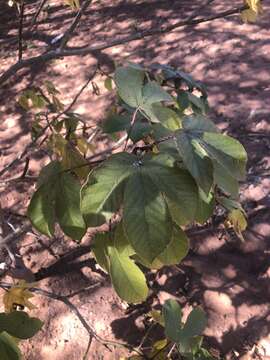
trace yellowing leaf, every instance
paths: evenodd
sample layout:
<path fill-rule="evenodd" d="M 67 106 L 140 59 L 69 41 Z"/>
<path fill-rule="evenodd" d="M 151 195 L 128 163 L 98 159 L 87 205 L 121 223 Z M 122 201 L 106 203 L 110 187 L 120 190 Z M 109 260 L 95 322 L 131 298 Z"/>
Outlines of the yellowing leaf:
<path fill-rule="evenodd" d="M 31 283 L 27 283 L 23 280 L 18 282 L 18 284 L 12 287 L 4 294 L 3 301 L 5 307 L 5 311 L 8 312 L 12 312 L 14 309 L 15 311 L 14 306 L 19 305 L 26 307 L 30 310 L 36 308 L 29 300 L 30 298 L 34 296 L 28 289 L 33 287 L 35 284 Z"/>
<path fill-rule="evenodd" d="M 156 322 L 160 325 L 164 327 L 165 325 L 164 318 L 161 312 L 162 311 L 153 310 L 151 311 L 150 311 L 148 315 Z"/>
<path fill-rule="evenodd" d="M 79 9 L 80 7 L 80 0 L 65 0 L 65 2 L 64 0 L 65 4 L 69 5 L 72 9 Z"/>
<path fill-rule="evenodd" d="M 86 154 L 89 149 L 89 145 L 87 141 L 84 137 L 78 137 L 77 140 L 77 146 L 80 152 L 84 155 L 86 155 Z"/>
<path fill-rule="evenodd" d="M 159 340 L 154 343 L 153 346 L 156 350 L 161 350 L 167 345 L 168 341 L 166 338 L 165 339 Z"/>
<path fill-rule="evenodd" d="M 241 240 L 244 241 L 244 239 L 242 233 L 246 228 L 247 226 L 247 222 L 245 216 L 241 210 L 239 209 L 233 209 L 228 215 L 228 221 L 234 229 L 234 230 Z"/>
<path fill-rule="evenodd" d="M 112 79 L 109 77 L 107 77 L 104 82 L 104 84 L 105 88 L 109 91 L 112 91 L 113 87 L 112 83 Z"/>
<path fill-rule="evenodd" d="M 262 10 L 261 0 L 245 0 L 246 3 L 249 7 L 251 9 L 255 12 L 258 13 Z"/>
<path fill-rule="evenodd" d="M 250 7 L 247 9 L 242 11 L 241 13 L 241 17 L 242 19 L 245 23 L 250 22 L 254 22 L 257 20 L 257 16 L 263 12 L 261 1 L 262 0 L 245 0 L 245 3 Z"/>

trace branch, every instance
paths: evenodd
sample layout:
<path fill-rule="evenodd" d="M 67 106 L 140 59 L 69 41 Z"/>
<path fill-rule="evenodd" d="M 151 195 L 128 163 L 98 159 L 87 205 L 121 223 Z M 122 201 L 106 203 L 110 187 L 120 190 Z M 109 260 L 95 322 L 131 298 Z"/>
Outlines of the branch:
<path fill-rule="evenodd" d="M 64 57 L 80 55 L 83 56 L 91 54 L 95 54 L 103 50 L 128 43 L 148 37 L 155 35 L 161 35 L 172 31 L 181 27 L 188 26 L 195 26 L 199 24 L 204 23 L 229 16 L 239 13 L 244 10 L 247 9 L 247 5 L 243 5 L 243 6 L 231 9 L 209 17 L 182 21 L 180 21 L 172 25 L 141 31 L 135 34 L 120 38 L 104 44 L 92 46 L 87 46 L 75 49 L 70 48 L 70 49 L 61 50 L 59 49 L 50 51 L 46 53 L 18 62 L 10 67 L 7 71 L 4 72 L 0 78 L 0 85 L 7 81 L 10 77 L 14 75 L 20 70 L 34 65 L 38 63 L 45 63 L 53 59 Z"/>

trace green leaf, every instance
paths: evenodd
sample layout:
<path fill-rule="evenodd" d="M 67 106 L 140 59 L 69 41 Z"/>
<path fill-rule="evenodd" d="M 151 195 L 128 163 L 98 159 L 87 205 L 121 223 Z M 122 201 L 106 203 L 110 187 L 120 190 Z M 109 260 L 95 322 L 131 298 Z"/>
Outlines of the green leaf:
<path fill-rule="evenodd" d="M 156 114 L 153 104 L 159 103 L 162 101 L 173 101 L 173 99 L 157 82 L 153 81 L 151 81 L 146 84 L 143 88 L 142 93 L 143 98 L 141 103 L 139 105 L 140 108 L 152 122 L 159 122 L 159 120 Z"/>
<path fill-rule="evenodd" d="M 110 134 L 117 132 L 122 131 L 129 129 L 131 120 L 131 116 L 129 115 L 122 115 L 116 114 L 112 114 L 107 117 L 102 125 L 102 128 L 105 133 Z"/>
<path fill-rule="evenodd" d="M 119 209 L 122 201 L 122 192 L 123 190 L 122 183 L 135 169 L 133 164 L 137 162 L 137 156 L 126 153 L 119 153 L 112 156 L 93 172 L 89 178 L 88 184 L 82 189 L 82 200 L 81 207 L 88 226 L 98 226 L 105 222 L 107 215 L 111 216 L 113 212 Z"/>
<path fill-rule="evenodd" d="M 114 78 L 119 96 L 120 96 L 123 101 L 130 106 L 136 108 L 142 103 L 142 91 L 143 83 L 145 75 L 144 71 L 137 69 L 133 67 L 118 67 L 115 72 Z"/>
<path fill-rule="evenodd" d="M 214 198 L 213 193 L 209 192 L 208 196 L 204 194 L 204 193 L 200 188 L 199 190 L 198 205 L 196 213 L 195 220 L 201 224 L 205 223 L 212 215 L 214 210 L 215 202 Z"/>
<path fill-rule="evenodd" d="M 110 270 L 110 274 L 113 286 L 116 292 L 120 298 L 130 303 L 138 303 L 143 301 L 147 298 L 148 290 L 145 277 L 143 273 L 135 263 L 127 256 L 123 253 L 119 253 L 115 247 L 109 247 Z"/>
<path fill-rule="evenodd" d="M 6 333 L 7 332 L 2 332 L 0 335 L 0 348 L 1 360 L 20 360 L 22 359 L 20 350 L 17 345 L 13 337 Z"/>
<path fill-rule="evenodd" d="M 168 299 L 165 303 L 163 307 L 163 314 L 165 322 L 165 334 L 167 338 L 168 338 L 174 342 L 178 343 L 180 341 L 181 337 L 181 323 L 182 313 L 181 308 L 177 301 L 172 299 Z"/>
<path fill-rule="evenodd" d="M 38 188 L 38 190 L 34 194 L 31 200 L 27 210 L 27 214 L 33 226 L 40 232 L 48 236 L 53 236 L 54 232 L 55 220 L 54 204 L 55 196 L 55 185 L 51 182 L 48 183 L 43 185 Z"/>
<path fill-rule="evenodd" d="M 237 201 L 233 199 L 228 198 L 223 196 L 221 196 L 217 198 L 218 202 L 226 209 L 230 211 L 235 209 L 239 209 L 240 210 L 244 213 L 244 211 L 240 203 Z"/>
<path fill-rule="evenodd" d="M 208 119 L 207 117 L 200 115 L 195 115 L 190 116 L 186 116 L 183 120 L 183 128 L 187 131 L 193 131 L 197 133 L 207 132 L 218 133 L 218 129 L 213 122 Z"/>
<path fill-rule="evenodd" d="M 86 226 L 82 215 L 80 209 L 80 184 L 71 174 L 67 173 L 63 173 L 59 178 L 56 194 L 56 215 L 59 223 L 61 227 L 65 234 L 76 240 L 81 240 L 86 231 Z"/>
<path fill-rule="evenodd" d="M 180 108 L 180 111 L 184 112 L 184 110 L 188 108 L 190 104 L 189 99 L 188 92 L 186 91 L 180 90 L 177 95 L 177 102 Z"/>
<path fill-rule="evenodd" d="M 135 255 L 135 252 L 128 240 L 128 239 L 124 231 L 123 222 L 122 222 L 118 224 L 114 232 L 114 246 L 120 254 L 123 254 L 127 256 L 131 256 Z"/>
<path fill-rule="evenodd" d="M 231 195 L 233 198 L 237 198 L 239 193 L 239 185 L 237 180 L 229 174 L 227 170 L 217 162 L 213 160 L 214 170 L 214 183 L 224 192 Z"/>
<path fill-rule="evenodd" d="M 177 114 L 176 112 L 169 108 L 167 108 L 159 104 L 154 104 L 153 106 L 153 110 L 156 117 L 163 125 L 164 126 L 170 130 L 176 130 L 180 128 L 181 126 L 181 120 Z"/>
<path fill-rule="evenodd" d="M 176 147 L 180 155 L 183 160 L 185 165 L 199 186 L 208 194 L 213 184 L 213 173 L 212 164 L 210 160 L 207 156 L 198 145 L 199 144 L 183 130 L 178 130 L 176 133 Z"/>
<path fill-rule="evenodd" d="M 130 133 L 130 139 L 135 143 L 142 139 L 148 135 L 149 135 L 152 129 L 152 128 L 151 124 L 140 121 L 136 121 L 133 126 Z"/>
<path fill-rule="evenodd" d="M 124 227 L 128 238 L 133 248 L 140 257 L 150 262 L 156 257 L 164 251 L 171 238 L 172 230 L 172 223 L 165 200 L 155 185 L 151 180 L 149 176 L 143 173 L 140 168 L 141 165 L 138 162 L 138 171 L 128 179 L 124 195 L 124 210 L 123 215 Z"/>
<path fill-rule="evenodd" d="M 169 198 L 165 197 L 171 216 L 173 220 L 178 226 L 182 226 L 187 225 L 190 221 L 191 219 L 188 218 L 185 211 L 181 205 L 181 203 L 177 203 Z"/>
<path fill-rule="evenodd" d="M 110 238 L 110 234 L 106 233 L 99 233 L 97 234 L 96 234 L 93 241 L 92 250 L 94 254 L 95 258 L 97 262 L 102 268 L 102 269 L 108 273 L 109 273 L 109 267 L 110 267 L 108 251 L 109 246 L 112 246 L 113 244 L 112 238 Z"/>
<path fill-rule="evenodd" d="M 61 166 L 60 162 L 56 161 L 52 161 L 43 168 L 42 168 L 38 178 L 37 185 L 39 187 L 45 184 L 47 184 L 51 181 L 52 182 L 56 182 L 58 177 L 60 174 L 61 170 Z"/>
<path fill-rule="evenodd" d="M 191 221 L 194 220 L 197 207 L 198 196 L 198 192 L 196 184 L 193 179 L 187 171 L 173 166 L 173 162 L 170 159 L 166 164 L 166 156 L 161 154 L 152 157 L 149 161 L 144 161 L 144 166 L 142 166 L 142 170 L 148 174 L 161 192 L 163 192 L 169 200 L 173 201 L 176 205 L 180 206 L 185 218 Z"/>
<path fill-rule="evenodd" d="M 187 338 L 188 338 L 196 336 L 201 335 L 205 328 L 207 324 L 207 320 L 205 312 L 200 308 L 196 308 L 191 311 L 184 325 L 183 330 L 183 336 Z"/>
<path fill-rule="evenodd" d="M 246 152 L 244 148 L 237 140 L 230 137 L 226 135 L 210 133 L 206 132 L 203 136 L 201 141 L 202 145 L 212 159 L 216 161 L 228 171 L 231 176 L 239 180 L 244 180 L 245 178 L 247 156 Z"/>
<path fill-rule="evenodd" d="M 173 101 L 173 99 L 170 94 L 167 93 L 158 83 L 154 81 L 150 81 L 144 86 L 142 92 L 143 98 L 142 105 L 141 103 L 142 108 L 146 105 L 155 103 L 163 101 Z"/>
<path fill-rule="evenodd" d="M 28 317 L 30 316 L 26 312 L 20 311 L 14 311 L 10 313 L 0 313 L 0 332 L 5 331 L 11 335 L 17 338 L 22 339 L 28 339 L 32 337 L 42 328 L 43 322 L 37 318 Z"/>
<path fill-rule="evenodd" d="M 137 260 L 145 266 L 151 269 L 159 269 L 164 266 L 168 266 L 172 265 L 179 264 L 182 260 L 187 254 L 189 249 L 188 239 L 182 229 L 174 226 L 172 237 L 170 242 L 162 253 L 151 263 L 147 263 L 146 261 L 139 259 Z"/>

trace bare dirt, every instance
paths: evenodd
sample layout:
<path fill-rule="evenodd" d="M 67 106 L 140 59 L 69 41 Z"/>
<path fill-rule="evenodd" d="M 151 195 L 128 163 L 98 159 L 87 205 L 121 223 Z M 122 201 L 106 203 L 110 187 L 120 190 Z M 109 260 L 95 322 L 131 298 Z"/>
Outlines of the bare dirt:
<path fill-rule="evenodd" d="M 31 231 L 17 243 L 23 260 L 38 282 L 38 286 L 58 294 L 67 295 L 88 322 L 102 338 L 115 340 L 135 346 L 139 344 L 149 325 L 144 316 L 152 304 L 158 309 L 168 297 L 176 298 L 183 305 L 186 316 L 191 307 L 200 304 L 208 314 L 208 326 L 205 332 L 206 342 L 211 350 L 225 359 L 270 359 L 270 222 L 270 56 L 270 41 L 269 4 L 265 1 L 264 14 L 255 25 L 243 25 L 238 15 L 193 27 L 185 27 L 163 36 L 155 36 L 111 49 L 105 52 L 101 60 L 106 71 L 113 70 L 113 62 L 135 61 L 146 64 L 158 62 L 175 66 L 189 73 L 207 85 L 212 118 L 223 131 L 236 137 L 244 144 L 249 155 L 248 176 L 241 188 L 241 200 L 249 216 L 249 223 L 244 243 L 224 231 L 215 218 L 208 226 L 191 230 L 191 251 L 181 265 L 148 274 L 154 292 L 147 303 L 126 308 L 113 291 L 108 278 L 96 269 L 89 254 L 90 235 L 85 237 L 80 245 L 62 237 L 48 239 Z M 2 91 L 0 101 L 1 122 L 0 127 L 0 170 L 13 160 L 30 140 L 31 118 L 17 104 L 18 93 L 25 88 L 42 84 L 43 80 L 49 77 L 61 89 L 63 102 L 67 105 L 94 67 L 95 59 L 91 55 L 80 58 L 76 57 L 56 60 L 48 64 L 18 73 Z M 94 2 L 84 18 L 71 44 L 78 46 L 85 42 L 92 44 L 139 30 L 188 17 L 199 2 L 182 1 L 114 2 Z M 87 333 L 78 319 L 64 303 L 36 295 L 34 301 L 38 308 L 33 312 L 45 322 L 43 329 L 36 337 L 22 345 L 26 360 L 63 360 L 82 359 L 88 343 Z M 12 168 L 2 179 L 0 199 L 5 219 L 15 226 L 20 226 L 23 219 L 17 214 L 24 215 L 30 197 L 34 189 L 34 181 L 6 182 L 6 180 L 20 175 L 25 167 L 23 162 Z M 40 45 L 44 51 L 52 38 L 63 31 L 70 23 L 74 14 L 58 2 L 51 1 L 47 12 L 42 12 L 36 33 L 26 38 L 25 55 L 36 55 Z M 101 121 L 110 103 L 110 97 L 103 85 L 104 78 L 100 76 L 94 80 L 100 88 L 101 95 L 94 95 L 90 85 L 79 100 L 76 109 L 90 125 Z M 14 12 L 4 6 L 1 14 L 0 37 L 1 72 L 15 62 L 16 44 L 12 43 L 16 34 L 17 22 Z M 88 355 L 88 359 L 119 359 L 121 354 L 127 354 L 127 350 L 117 347 L 112 353 L 95 340 Z M 31 156 L 28 174 L 36 177 L 41 167 L 49 161 L 43 153 L 37 152 Z M 210 11 L 215 12 L 228 8 L 227 1 L 219 1 Z M 35 2 L 29 2 L 28 13 L 32 11 Z M 98 149 L 105 146 L 100 138 Z M 7 275 L 4 280 L 11 280 Z"/>

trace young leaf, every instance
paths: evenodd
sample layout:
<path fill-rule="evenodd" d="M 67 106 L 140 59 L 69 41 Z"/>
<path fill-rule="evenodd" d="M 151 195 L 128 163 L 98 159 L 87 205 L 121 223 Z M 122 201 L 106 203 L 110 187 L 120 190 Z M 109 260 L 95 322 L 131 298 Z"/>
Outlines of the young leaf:
<path fill-rule="evenodd" d="M 56 215 L 59 223 L 61 227 L 65 234 L 76 240 L 81 240 L 86 230 L 86 226 L 80 210 L 80 184 L 71 174 L 67 173 L 62 173 L 58 181 L 56 195 Z"/>
<path fill-rule="evenodd" d="M 0 348 L 1 360 L 20 360 L 22 359 L 20 350 L 18 347 L 14 338 L 5 332 L 1 332 L 3 333 L 0 333 Z"/>
<path fill-rule="evenodd" d="M 138 172 L 132 175 L 129 179 L 126 186 L 124 194 L 124 211 L 123 215 L 124 227 L 128 238 L 132 246 L 136 252 L 141 258 L 151 262 L 164 251 L 171 238 L 172 230 L 172 224 L 166 202 L 156 186 L 151 180 L 149 176 L 145 174 L 138 168 Z"/>
<path fill-rule="evenodd" d="M 145 276 L 136 264 L 127 256 L 123 253 L 119 253 L 115 247 L 109 247 L 110 270 L 110 274 L 113 286 L 116 292 L 121 298 L 129 303 L 138 303 L 143 301 L 147 298 L 148 292 Z"/>
<path fill-rule="evenodd" d="M 28 339 L 32 337 L 41 329 L 43 323 L 40 319 L 30 317 L 26 312 L 20 311 L 14 311 L 8 314 L 4 313 L 0 313 L 0 332 L 5 331 L 11 335 L 17 338 L 22 339 Z"/>

